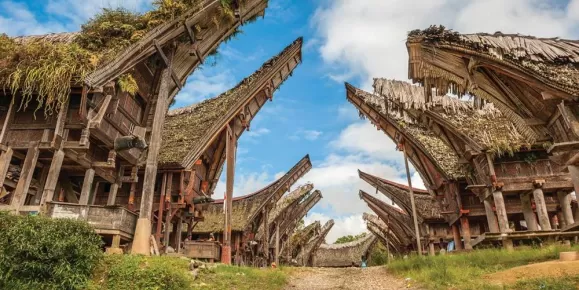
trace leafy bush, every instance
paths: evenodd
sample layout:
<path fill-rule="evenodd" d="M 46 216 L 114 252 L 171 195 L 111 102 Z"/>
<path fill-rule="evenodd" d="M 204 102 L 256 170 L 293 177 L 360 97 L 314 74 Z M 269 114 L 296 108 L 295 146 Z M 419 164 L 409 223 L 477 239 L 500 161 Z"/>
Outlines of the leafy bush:
<path fill-rule="evenodd" d="M 189 261 L 187 260 L 164 256 L 158 257 L 148 257 L 137 255 L 112 255 L 105 258 L 96 270 L 88 289 L 113 289 L 117 290 L 130 289 L 161 289 L 165 290 L 180 289 L 190 289 L 193 280 L 192 276 L 189 272 Z"/>
<path fill-rule="evenodd" d="M 0 289 L 83 289 L 103 254 L 101 248 L 102 240 L 87 223 L 64 219 L 53 219 L 37 216 L 15 216 L 0 212 L 0 256 Z"/>

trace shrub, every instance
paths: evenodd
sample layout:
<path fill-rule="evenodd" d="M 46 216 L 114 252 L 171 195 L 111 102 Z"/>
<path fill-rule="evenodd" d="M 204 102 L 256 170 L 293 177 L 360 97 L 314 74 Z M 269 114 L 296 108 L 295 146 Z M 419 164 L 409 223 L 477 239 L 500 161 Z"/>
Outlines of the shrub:
<path fill-rule="evenodd" d="M 102 240 L 87 223 L 65 219 L 51 219 L 39 216 L 15 216 L 0 212 L 0 256 L 0 289 L 84 289 L 93 270 L 103 255 L 101 248 Z"/>
<path fill-rule="evenodd" d="M 193 280 L 192 276 L 189 272 L 189 261 L 187 260 L 164 256 L 158 257 L 148 257 L 137 255 L 107 255 L 97 269 L 90 285 L 89 289 L 113 289 L 118 290 L 131 289 L 162 289 L 166 290 L 181 289 L 190 289 Z"/>

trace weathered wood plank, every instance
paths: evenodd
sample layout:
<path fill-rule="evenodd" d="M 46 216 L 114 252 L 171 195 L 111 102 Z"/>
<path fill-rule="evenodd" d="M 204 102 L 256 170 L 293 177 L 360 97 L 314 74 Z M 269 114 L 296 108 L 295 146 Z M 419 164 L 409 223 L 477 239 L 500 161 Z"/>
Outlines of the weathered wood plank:
<path fill-rule="evenodd" d="M 23 207 L 30 186 L 36 165 L 39 153 L 38 142 L 31 142 L 24 161 L 19 181 L 14 191 L 11 204 L 13 209 L 17 211 L 22 205 Z"/>

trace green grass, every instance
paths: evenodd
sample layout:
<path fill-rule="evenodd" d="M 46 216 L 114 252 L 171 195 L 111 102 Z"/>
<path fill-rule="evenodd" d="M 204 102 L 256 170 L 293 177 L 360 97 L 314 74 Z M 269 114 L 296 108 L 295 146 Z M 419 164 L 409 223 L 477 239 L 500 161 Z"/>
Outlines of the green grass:
<path fill-rule="evenodd" d="M 395 274 L 404 278 L 409 277 L 428 289 L 503 289 L 500 287 L 491 285 L 483 279 L 484 275 L 523 265 L 557 259 L 560 251 L 569 251 L 569 248 L 554 246 L 549 246 L 541 248 L 521 247 L 511 253 L 501 249 L 486 249 L 474 251 L 469 253 L 429 257 L 412 256 L 405 260 L 401 259 L 391 262 L 387 267 Z M 570 289 L 568 288 L 557 288 L 553 281 L 549 281 L 555 288 L 518 288 L 519 286 L 513 284 L 514 289 Z M 523 281 L 529 285 L 540 285 L 541 281 Z M 571 279 L 560 283 L 574 283 L 578 280 Z M 579 247 L 574 247 L 576 251 Z"/>
<path fill-rule="evenodd" d="M 286 268 L 280 269 L 264 269 L 232 266 L 218 265 L 215 269 L 206 271 L 200 274 L 199 278 L 193 283 L 193 289 L 234 289 L 238 290 L 251 289 L 265 289 L 272 290 L 281 289 L 286 285 L 288 272 L 292 270 Z"/>
<path fill-rule="evenodd" d="M 162 256 L 158 257 L 148 257 L 137 255 L 111 255 L 104 258 L 94 273 L 89 285 L 88 290 L 107 289 L 123 290 L 144 289 L 158 290 L 187 289 L 234 289 L 238 290 L 247 289 L 280 289 L 286 284 L 287 276 L 289 269 L 262 269 L 219 265 L 215 268 L 209 269 L 200 269 L 198 277 L 195 281 L 189 270 L 189 259 Z"/>
<path fill-rule="evenodd" d="M 512 289 L 531 290 L 529 289 L 552 290 L 560 290 L 579 289 L 579 276 L 566 276 L 562 277 L 543 279 L 536 279 L 520 281 L 508 288 Z"/>

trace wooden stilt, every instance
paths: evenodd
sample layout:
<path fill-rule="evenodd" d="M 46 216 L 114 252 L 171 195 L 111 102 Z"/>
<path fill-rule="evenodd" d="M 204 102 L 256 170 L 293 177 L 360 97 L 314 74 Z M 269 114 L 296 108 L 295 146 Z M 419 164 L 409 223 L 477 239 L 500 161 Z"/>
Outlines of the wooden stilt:
<path fill-rule="evenodd" d="M 544 195 L 542 189 L 542 184 L 535 183 L 535 188 L 533 191 L 533 196 L 535 201 L 536 209 L 540 226 L 542 230 L 551 230 L 552 228 L 549 219 L 548 212 L 546 206 Z"/>
<path fill-rule="evenodd" d="M 500 232 L 502 233 L 506 233 L 510 231 L 506 209 L 504 202 L 504 198 L 501 190 L 502 189 L 497 187 L 495 191 L 493 193 L 493 198 L 496 210 L 499 228 Z"/>
<path fill-rule="evenodd" d="M 164 231 L 163 246 L 168 247 L 170 243 L 170 233 L 172 225 L 171 221 L 172 217 L 171 215 L 172 207 L 170 202 L 166 204 L 165 222 Z"/>
<path fill-rule="evenodd" d="M 54 194 L 61 170 L 61 168 L 65 155 L 64 151 L 58 149 L 54 154 L 51 163 L 47 179 L 44 188 L 40 204 L 44 210 L 47 202 L 53 201 Z"/>
<path fill-rule="evenodd" d="M 498 221 L 494 211 L 490 200 L 485 199 L 483 202 L 487 219 L 489 230 L 490 232 L 495 233 L 500 232 L 500 229 L 498 225 Z"/>
<path fill-rule="evenodd" d="M 406 144 L 403 145 L 404 159 L 407 178 L 410 197 L 411 202 L 412 212 L 413 219 L 415 232 L 417 247 L 418 254 L 421 256 L 422 254 L 422 250 L 420 232 L 417 217 L 414 195 L 408 163 L 408 157 L 407 153 Z"/>
<path fill-rule="evenodd" d="M 91 168 L 90 168 L 86 170 L 84 180 L 82 185 L 81 196 L 80 194 L 79 204 L 83 205 L 87 205 L 89 201 L 90 194 L 92 187 L 94 178 L 95 170 Z"/>
<path fill-rule="evenodd" d="M 522 207 L 523 214 L 527 225 L 527 229 L 530 231 L 537 231 L 538 229 L 537 221 L 535 213 L 533 212 L 530 195 L 531 194 L 525 193 L 521 194 L 520 195 L 520 196 Z"/>
<path fill-rule="evenodd" d="M 162 174 L 162 180 L 160 196 L 159 206 L 157 214 L 157 223 L 155 237 L 158 245 L 162 243 L 160 241 L 162 234 L 163 216 L 165 204 L 164 201 L 165 201 L 166 189 L 167 177 L 167 173 Z"/>
<path fill-rule="evenodd" d="M 121 237 L 120 235 L 116 234 L 114 235 L 113 236 L 112 243 L 111 247 L 114 248 L 118 248 L 120 247 Z"/>
<path fill-rule="evenodd" d="M 19 180 L 14 191 L 11 204 L 13 209 L 16 211 L 18 211 L 20 207 L 24 205 L 25 199 L 29 189 L 36 165 L 39 153 L 38 142 L 31 142 L 24 161 L 21 172 Z"/>
<path fill-rule="evenodd" d="M 275 232 L 275 262 L 278 267 L 279 264 L 279 225 L 280 224 L 276 223 Z"/>
<path fill-rule="evenodd" d="M 504 248 L 508 251 L 512 251 L 514 250 L 513 241 L 512 239 L 506 239 L 502 241 L 503 247 Z"/>
<path fill-rule="evenodd" d="M 464 242 L 464 246 L 465 250 L 472 250 L 471 237 L 470 229 L 470 225 L 467 217 L 464 216 L 460 218 L 462 231 L 463 238 Z"/>
<path fill-rule="evenodd" d="M 182 226 L 183 222 L 182 218 L 179 218 L 177 219 L 176 230 L 174 234 L 174 242 L 176 254 L 181 252 L 182 232 Z"/>
<path fill-rule="evenodd" d="M 222 251 L 221 262 L 225 264 L 231 264 L 231 223 L 233 191 L 234 180 L 235 158 L 236 145 L 237 141 L 230 127 L 227 125 L 226 134 L 226 159 L 227 165 L 226 178 L 226 187 L 225 208 L 225 215 L 224 234 Z M 264 219 L 267 220 L 267 215 Z"/>
<path fill-rule="evenodd" d="M 460 235 L 459 229 L 457 225 L 455 224 L 454 223 L 451 227 L 456 250 L 462 250 L 463 248 Z"/>
<path fill-rule="evenodd" d="M 430 256 L 434 256 L 436 255 L 434 242 L 431 241 L 429 244 L 429 254 Z"/>
<path fill-rule="evenodd" d="M 270 237 L 268 219 L 269 210 L 267 206 L 263 209 L 262 215 L 263 217 L 264 233 L 262 242 L 263 254 L 266 260 L 269 264 L 269 253 Z"/>
<path fill-rule="evenodd" d="M 574 186 L 574 190 L 577 196 L 579 196 L 579 166 L 571 165 L 570 165 L 566 168 L 568 168 L 570 176 L 572 180 Z"/>
<path fill-rule="evenodd" d="M 561 191 L 560 190 L 557 194 L 562 213 L 563 219 L 565 221 L 566 225 L 570 225 L 575 223 L 571 207 L 571 198 L 570 193 Z"/>
<path fill-rule="evenodd" d="M 0 188 L 3 186 L 10 163 L 13 155 L 13 151 L 11 147 L 7 147 L 6 151 L 1 151 L 0 154 Z"/>
<path fill-rule="evenodd" d="M 107 201 L 107 205 L 115 205 L 116 201 L 117 194 L 119 189 L 122 185 L 122 178 L 124 175 L 124 167 L 120 166 L 115 183 L 112 184 L 110 190 Z"/>

